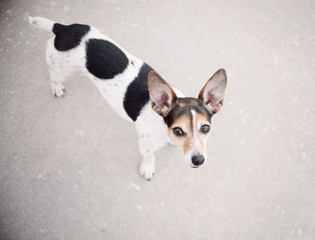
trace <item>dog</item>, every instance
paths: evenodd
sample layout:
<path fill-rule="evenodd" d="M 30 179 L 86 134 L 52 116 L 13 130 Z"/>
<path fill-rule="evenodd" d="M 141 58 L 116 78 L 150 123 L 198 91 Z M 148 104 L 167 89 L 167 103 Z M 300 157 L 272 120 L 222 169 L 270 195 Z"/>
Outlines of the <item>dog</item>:
<path fill-rule="evenodd" d="M 155 161 L 154 152 L 168 143 L 177 145 L 183 154 L 186 161 L 191 167 L 196 168 L 204 164 L 206 157 L 206 143 L 210 130 L 212 116 L 222 108 L 224 101 L 224 95 L 227 83 L 227 76 L 224 69 L 219 69 L 204 85 L 197 98 L 186 97 L 177 89 L 170 86 L 156 71 L 143 61 L 129 53 L 116 43 L 92 26 L 80 24 L 64 25 L 42 17 L 29 17 L 29 22 L 33 25 L 56 35 L 48 41 L 46 53 L 46 60 L 49 67 L 51 88 L 54 95 L 59 98 L 63 96 L 65 92 L 63 82 L 75 72 L 79 71 L 84 73 L 96 86 L 101 94 L 118 114 L 128 121 L 134 122 L 139 136 L 139 150 L 143 158 L 140 165 L 139 172 L 145 179 L 150 180 L 155 172 Z"/>

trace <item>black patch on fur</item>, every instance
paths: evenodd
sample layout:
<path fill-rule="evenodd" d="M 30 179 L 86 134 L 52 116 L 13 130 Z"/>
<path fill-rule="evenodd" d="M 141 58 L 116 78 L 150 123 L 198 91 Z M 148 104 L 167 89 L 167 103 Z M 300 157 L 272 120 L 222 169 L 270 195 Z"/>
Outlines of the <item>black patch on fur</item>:
<path fill-rule="evenodd" d="M 74 24 L 67 26 L 57 23 L 55 23 L 53 27 L 53 32 L 56 36 L 54 41 L 54 45 L 57 50 L 62 51 L 67 51 L 72 49 L 78 46 L 80 43 L 83 37 L 89 32 L 91 26 L 79 24 Z"/>
<path fill-rule="evenodd" d="M 175 120 L 176 119 L 177 119 L 183 115 L 187 115 L 188 117 L 191 121 L 192 123 L 192 117 L 191 110 L 193 110 L 197 113 L 207 116 L 209 123 L 211 123 L 211 119 L 212 115 L 210 113 L 206 108 L 201 100 L 195 98 L 191 98 L 187 97 L 188 98 L 179 98 L 177 99 L 175 104 L 171 111 L 170 111 L 166 117 L 164 117 L 164 121 L 169 128 L 171 127 Z"/>
<path fill-rule="evenodd" d="M 86 66 L 89 72 L 95 76 L 101 79 L 111 79 L 115 77 L 115 75 L 122 73 L 127 67 L 129 63 L 129 61 L 127 57 L 117 46 L 110 42 L 105 40 L 99 39 L 90 39 L 86 45 L 86 55 L 87 59 Z"/>
<path fill-rule="evenodd" d="M 136 121 L 141 111 L 144 106 L 149 100 L 149 94 L 147 82 L 148 80 L 148 75 L 151 70 L 153 70 L 150 66 L 144 63 L 140 70 L 138 75 L 130 84 L 127 89 L 124 100 L 124 108 L 130 118 L 134 121 Z"/>

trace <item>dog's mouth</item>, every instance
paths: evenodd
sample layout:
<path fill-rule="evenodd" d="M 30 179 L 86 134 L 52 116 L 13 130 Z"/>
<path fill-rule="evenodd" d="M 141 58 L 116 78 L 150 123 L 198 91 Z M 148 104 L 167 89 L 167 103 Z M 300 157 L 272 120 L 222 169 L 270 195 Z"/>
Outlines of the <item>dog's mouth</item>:
<path fill-rule="evenodd" d="M 191 168 L 196 168 L 194 169 L 201 167 L 199 166 L 198 166 L 191 164 Z"/>

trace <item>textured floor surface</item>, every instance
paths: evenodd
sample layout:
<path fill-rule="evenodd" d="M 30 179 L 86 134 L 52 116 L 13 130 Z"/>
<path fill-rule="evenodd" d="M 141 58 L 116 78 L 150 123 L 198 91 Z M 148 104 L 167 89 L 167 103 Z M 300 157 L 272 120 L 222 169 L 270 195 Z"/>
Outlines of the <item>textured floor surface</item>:
<path fill-rule="evenodd" d="M 247 240 L 260 239 L 315 239 L 315 27 L 315 1 L 292 1 L 227 1 L 187 1 L 124 1 L 120 0 L 18 1 L 5 0 L 0 3 L 0 239 L 40 240 L 53 239 L 118 239 L 170 239 L 174 240 L 193 239 Z M 157 152 L 157 172 L 149 183 L 138 174 L 140 159 L 134 125 L 119 118 L 102 98 L 95 87 L 83 76 L 74 77 L 65 84 L 67 91 L 64 98 L 56 100 L 50 92 L 48 71 L 44 57 L 46 41 L 53 35 L 35 28 L 26 21 L 29 15 L 47 17 L 65 24 L 77 22 L 94 25 L 133 54 L 149 63 L 170 83 L 180 89 L 187 95 L 196 96 L 205 82 L 219 68 L 225 68 L 228 74 L 228 84 L 224 108 L 213 119 L 213 127 L 207 146 L 208 160 L 206 165 L 197 170 L 188 167 L 175 147 L 167 146 Z"/>

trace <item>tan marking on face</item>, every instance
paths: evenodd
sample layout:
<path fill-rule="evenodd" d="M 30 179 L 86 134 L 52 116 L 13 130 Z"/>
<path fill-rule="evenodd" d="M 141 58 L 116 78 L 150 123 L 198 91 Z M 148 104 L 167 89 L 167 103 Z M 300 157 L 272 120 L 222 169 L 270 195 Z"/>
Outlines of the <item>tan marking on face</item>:
<path fill-rule="evenodd" d="M 195 138 L 199 147 L 201 148 L 201 153 L 205 154 L 205 152 L 206 142 L 209 134 L 204 134 L 200 132 L 201 127 L 206 124 L 207 126 L 208 124 L 211 128 L 211 124 L 208 121 L 207 117 L 197 113 L 195 115 L 196 120 L 195 118 L 194 129 L 196 130 L 195 133 Z"/>
<path fill-rule="evenodd" d="M 185 114 L 180 117 L 181 118 L 176 119 L 172 125 L 168 130 L 168 133 L 171 139 L 175 144 L 179 146 L 184 154 L 186 154 L 187 150 L 188 152 L 193 141 L 193 137 L 191 126 L 190 118 L 186 115 Z M 173 133 L 173 129 L 176 127 L 178 127 L 180 128 L 184 131 L 186 135 L 184 136 L 177 136 Z"/>
<path fill-rule="evenodd" d="M 183 147 L 183 153 L 186 154 L 191 149 L 191 145 L 192 146 L 194 141 L 193 140 L 192 133 L 190 137 L 187 137 L 187 138 Z"/>
<path fill-rule="evenodd" d="M 205 147 L 208 134 L 204 134 L 200 132 L 201 126 L 205 124 L 210 125 L 207 119 L 207 117 L 197 113 L 196 111 L 192 110 L 192 118 L 187 114 L 182 115 L 180 118 L 176 119 L 172 125 L 168 130 L 169 135 L 172 140 L 176 145 L 180 147 L 184 155 L 190 152 L 192 155 L 194 152 L 197 153 L 205 154 Z M 186 135 L 181 137 L 177 136 L 173 133 L 173 128 L 178 127 L 184 131 Z"/>

